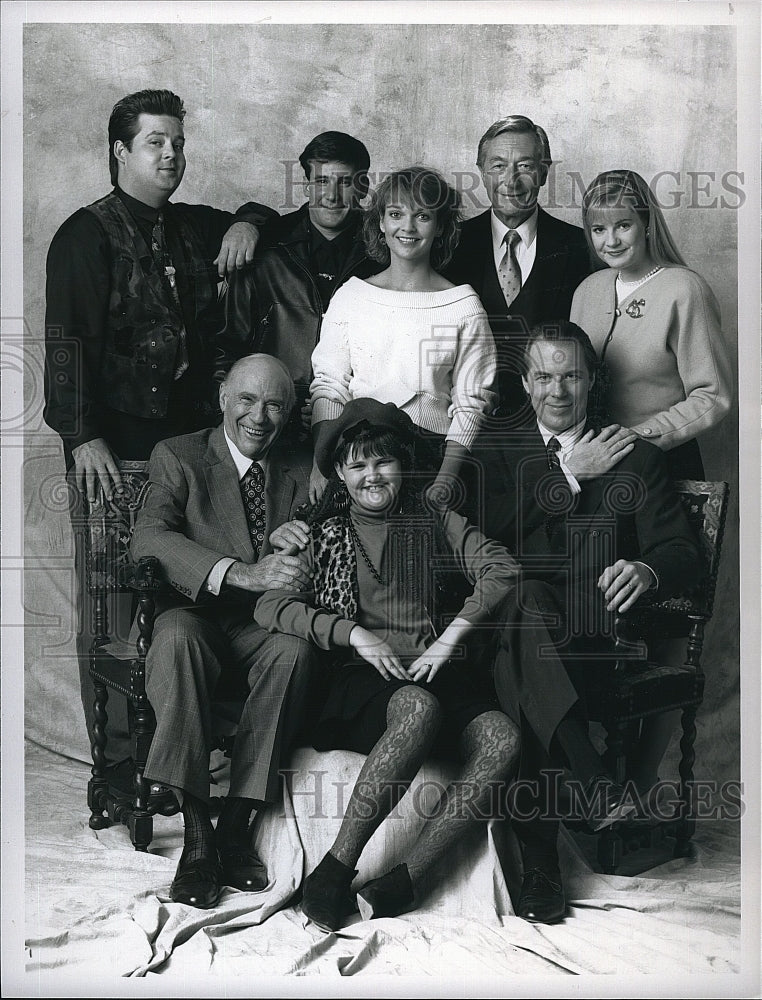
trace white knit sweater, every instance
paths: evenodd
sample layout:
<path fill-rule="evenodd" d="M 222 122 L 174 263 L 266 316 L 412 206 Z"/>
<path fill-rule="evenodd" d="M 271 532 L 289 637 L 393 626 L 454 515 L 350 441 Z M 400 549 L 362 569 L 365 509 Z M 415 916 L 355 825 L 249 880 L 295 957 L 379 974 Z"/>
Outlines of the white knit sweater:
<path fill-rule="evenodd" d="M 496 372 L 496 352 L 490 326 L 478 296 L 468 284 L 437 292 L 397 291 L 380 288 L 354 276 L 335 292 L 322 324 L 320 338 L 312 356 L 314 377 L 311 386 L 314 423 L 339 416 L 345 404 L 352 398 L 369 397 L 398 405 L 418 425 L 470 448 L 483 418 L 496 404 L 496 396 L 492 389 Z"/>

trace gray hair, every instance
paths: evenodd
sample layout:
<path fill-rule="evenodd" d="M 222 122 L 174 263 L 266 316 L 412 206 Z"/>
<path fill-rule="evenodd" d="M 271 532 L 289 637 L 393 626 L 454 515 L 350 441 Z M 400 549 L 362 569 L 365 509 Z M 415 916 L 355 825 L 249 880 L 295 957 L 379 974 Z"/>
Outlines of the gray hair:
<path fill-rule="evenodd" d="M 534 136 L 540 157 L 547 169 L 552 163 L 551 154 L 547 135 L 543 128 L 527 117 L 519 115 L 511 115 L 494 122 L 486 131 L 479 142 L 477 154 L 477 165 L 481 170 L 484 160 L 484 148 L 487 142 L 504 133 L 530 134 Z"/>

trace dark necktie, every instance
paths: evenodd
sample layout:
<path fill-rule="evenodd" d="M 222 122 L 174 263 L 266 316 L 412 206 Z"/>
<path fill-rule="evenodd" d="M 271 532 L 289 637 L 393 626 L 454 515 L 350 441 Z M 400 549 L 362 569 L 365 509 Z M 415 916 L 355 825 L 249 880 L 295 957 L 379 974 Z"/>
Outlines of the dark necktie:
<path fill-rule="evenodd" d="M 253 462 L 240 481 L 240 487 L 250 535 L 256 558 L 258 558 L 264 540 L 266 521 L 265 496 L 265 476 L 262 468 L 257 462 Z"/>
<path fill-rule="evenodd" d="M 561 465 L 558 453 L 561 449 L 561 445 L 558 439 L 554 436 L 549 439 L 546 446 L 548 465 L 549 469 L 560 469 Z"/>
<path fill-rule="evenodd" d="M 521 273 L 515 253 L 515 248 L 520 239 L 519 234 L 514 230 L 509 230 L 505 235 L 503 241 L 506 247 L 505 253 L 498 268 L 498 275 L 500 283 L 507 306 L 510 307 L 512 303 L 520 292 L 522 285 Z"/>
<path fill-rule="evenodd" d="M 159 212 L 152 230 L 151 247 L 153 257 L 160 275 L 169 288 L 182 323 L 182 310 L 175 275 L 175 269 L 168 251 L 165 237 L 163 212 Z M 177 355 L 175 361 L 174 380 L 179 379 L 187 370 L 189 366 L 187 343 L 187 337 L 184 325 L 181 325 Z"/>

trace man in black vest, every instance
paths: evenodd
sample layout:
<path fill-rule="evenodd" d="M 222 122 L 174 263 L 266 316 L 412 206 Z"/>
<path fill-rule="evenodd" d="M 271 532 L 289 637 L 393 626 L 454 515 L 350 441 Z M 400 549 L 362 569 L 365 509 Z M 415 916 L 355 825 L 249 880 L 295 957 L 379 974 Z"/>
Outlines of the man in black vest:
<path fill-rule="evenodd" d="M 525 408 L 520 378 L 520 359 L 528 331 L 541 321 L 568 319 L 574 290 L 593 269 L 583 230 L 554 218 L 536 204 L 540 189 L 545 185 L 552 160 L 547 135 L 543 129 L 524 116 L 514 115 L 495 122 L 485 133 L 478 145 L 477 162 L 492 208 L 464 223 L 458 246 L 445 276 L 456 283 L 469 283 L 479 295 L 489 316 L 498 351 L 499 414 L 505 419 Z"/>
<path fill-rule="evenodd" d="M 46 315 L 45 420 L 62 438 L 67 473 L 76 498 L 72 516 L 74 526 L 81 522 L 81 490 L 94 502 L 100 485 L 107 496 L 120 485 L 119 460 L 147 460 L 156 442 L 218 421 L 213 375 L 213 337 L 220 324 L 217 284 L 219 275 L 252 259 L 258 233 L 254 214 L 237 221 L 232 214 L 202 205 L 173 204 L 168 200 L 180 184 L 185 167 L 183 120 L 185 112 L 181 99 L 167 90 L 147 90 L 126 96 L 114 106 L 109 122 L 109 165 L 114 191 L 69 217 L 54 236 L 47 258 Z M 78 631 L 81 688 L 88 729 L 92 733 L 93 686 L 89 677 L 87 654 L 91 629 L 86 616 Z M 123 726 L 115 726 L 110 747 L 116 761 L 127 757 L 129 743 L 116 735 Z M 127 786 L 132 779 L 127 761 Z"/>

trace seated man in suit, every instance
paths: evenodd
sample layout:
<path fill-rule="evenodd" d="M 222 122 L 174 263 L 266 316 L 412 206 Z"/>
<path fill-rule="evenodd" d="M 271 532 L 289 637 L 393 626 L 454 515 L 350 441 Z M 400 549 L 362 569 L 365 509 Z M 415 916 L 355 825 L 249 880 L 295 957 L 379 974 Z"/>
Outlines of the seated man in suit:
<path fill-rule="evenodd" d="M 477 162 L 492 208 L 463 224 L 461 238 L 445 275 L 454 282 L 470 284 L 479 295 L 488 314 L 498 350 L 500 415 L 504 418 L 514 417 L 524 403 L 520 382 L 520 358 L 528 331 L 540 322 L 569 317 L 573 293 L 582 280 L 592 272 L 591 258 L 583 230 L 553 217 L 538 206 L 537 201 L 552 162 L 548 138 L 544 130 L 523 115 L 511 115 L 492 124 L 479 141 Z"/>
<path fill-rule="evenodd" d="M 524 358 L 523 386 L 532 405 L 533 417 L 523 428 L 481 442 L 478 453 L 485 466 L 482 522 L 485 532 L 515 552 L 523 569 L 519 583 L 506 608 L 505 627 L 495 666 L 495 684 L 502 709 L 522 727 L 521 777 L 532 783 L 537 795 L 517 796 L 514 826 L 522 846 L 524 876 L 517 914 L 530 921 L 553 922 L 561 919 L 566 911 L 556 845 L 558 826 L 554 779 L 563 767 L 571 771 L 579 809 L 596 831 L 635 810 L 634 798 L 610 779 L 590 738 L 582 700 L 600 673 L 611 669 L 614 612 L 627 612 L 644 595 L 651 592 L 660 600 L 688 586 L 701 570 L 696 541 L 666 474 L 662 451 L 615 424 L 598 431 L 588 418 L 588 394 L 595 381 L 598 362 L 588 336 L 568 320 L 536 327 L 530 334 Z"/>
<path fill-rule="evenodd" d="M 299 725 L 314 657 L 310 643 L 290 636 L 270 635 L 251 619 L 258 596 L 271 589 L 299 589 L 310 582 L 302 556 L 288 554 L 279 533 L 306 499 L 311 458 L 284 453 L 277 441 L 295 403 L 293 384 L 287 368 L 273 356 L 258 354 L 238 360 L 219 389 L 223 425 L 170 439 L 156 445 L 149 466 L 149 494 L 137 522 L 132 543 L 133 557 L 156 555 L 177 593 L 157 618 L 146 663 L 147 693 L 156 715 L 156 729 L 145 768 L 145 776 L 179 791 L 185 825 L 184 847 L 171 889 L 172 900 L 200 907 L 215 906 L 223 884 L 252 892 L 267 885 L 266 869 L 250 849 L 249 822 L 255 805 L 274 801 L 279 785 L 278 766 Z M 209 813 L 209 753 L 212 737 L 211 703 L 218 679 L 231 674 L 250 689 L 237 732 L 231 764 L 230 788 L 215 831 Z"/>

